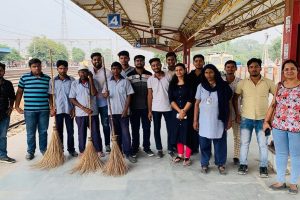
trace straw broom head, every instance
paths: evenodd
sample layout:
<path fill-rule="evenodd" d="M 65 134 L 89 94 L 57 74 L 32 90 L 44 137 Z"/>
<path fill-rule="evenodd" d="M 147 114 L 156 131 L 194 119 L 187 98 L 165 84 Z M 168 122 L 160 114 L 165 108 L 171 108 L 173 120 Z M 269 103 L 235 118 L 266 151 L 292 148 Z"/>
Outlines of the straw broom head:
<path fill-rule="evenodd" d="M 121 176 L 125 175 L 128 171 L 128 168 L 126 162 L 122 153 L 120 150 L 117 140 L 117 136 L 113 134 L 112 137 L 112 149 L 109 158 L 104 167 L 103 172 L 105 175 L 112 176 Z"/>
<path fill-rule="evenodd" d="M 91 138 L 90 139 L 89 137 L 87 146 L 81 157 L 79 162 L 77 164 L 71 171 L 71 173 L 79 172 L 81 174 L 89 173 L 91 172 L 95 172 L 102 169 L 104 164 L 103 163 L 100 159 L 95 149 Z"/>
<path fill-rule="evenodd" d="M 55 125 L 53 126 L 52 137 L 50 143 L 42 159 L 37 163 L 33 165 L 34 168 L 47 169 L 55 168 L 63 164 L 65 159 L 62 147 L 62 144 L 58 135 L 58 132 Z"/>

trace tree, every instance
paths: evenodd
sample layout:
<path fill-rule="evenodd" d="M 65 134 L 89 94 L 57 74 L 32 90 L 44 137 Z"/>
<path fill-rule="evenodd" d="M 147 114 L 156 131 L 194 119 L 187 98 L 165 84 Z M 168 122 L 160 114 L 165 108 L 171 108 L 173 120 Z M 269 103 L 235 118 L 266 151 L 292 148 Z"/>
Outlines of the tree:
<path fill-rule="evenodd" d="M 72 59 L 73 61 L 78 63 L 84 60 L 85 56 L 85 54 L 83 50 L 79 48 L 74 47 L 72 50 Z"/>
<path fill-rule="evenodd" d="M 271 44 L 269 48 L 269 53 L 271 60 L 275 61 L 277 59 L 281 60 L 281 49 L 282 37 L 280 36 L 271 41 Z"/>
<path fill-rule="evenodd" d="M 5 62 L 9 62 L 10 63 L 14 61 L 20 61 L 24 59 L 22 57 L 16 49 L 12 48 L 11 48 L 11 52 L 5 55 L 0 55 L 0 60 Z M 0 44 L 0 48 L 9 48 L 11 47 L 9 47 L 6 45 L 4 45 Z"/>
<path fill-rule="evenodd" d="M 52 57 L 53 61 L 59 60 L 60 59 L 64 60 L 68 60 L 68 54 L 67 49 L 64 44 L 56 42 L 45 37 L 35 37 L 29 46 L 28 51 L 29 55 L 32 57 L 37 58 L 44 62 L 49 62 L 50 58 L 50 54 L 49 51 L 51 48 L 52 52 Z"/>

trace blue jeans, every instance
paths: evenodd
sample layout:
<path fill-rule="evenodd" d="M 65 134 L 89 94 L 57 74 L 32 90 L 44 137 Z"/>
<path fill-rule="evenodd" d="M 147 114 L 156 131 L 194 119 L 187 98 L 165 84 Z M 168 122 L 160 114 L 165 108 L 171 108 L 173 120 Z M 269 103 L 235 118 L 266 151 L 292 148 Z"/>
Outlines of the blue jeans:
<path fill-rule="evenodd" d="M 287 165 L 288 160 L 288 156 L 290 155 L 291 163 L 291 172 L 290 183 L 293 184 L 297 184 L 298 181 L 300 176 L 300 133 L 294 133 L 286 131 L 279 130 L 274 128 L 273 131 L 273 137 L 275 146 L 276 156 L 275 154 L 276 159 L 277 175 L 277 181 L 281 183 L 285 183 L 285 176 Z"/>
<path fill-rule="evenodd" d="M 7 117 L 3 118 L 0 122 L 0 158 L 6 158 L 7 156 L 7 133 L 9 125 L 10 119 L 10 117 Z"/>
<path fill-rule="evenodd" d="M 174 148 L 175 144 L 171 144 L 172 132 L 172 111 L 163 112 L 153 111 L 152 111 L 154 127 L 154 136 L 157 150 L 162 150 L 161 136 L 160 132 L 161 126 L 161 119 L 163 114 L 166 123 L 167 133 L 167 144 L 168 151 L 173 151 L 173 146 Z"/>
<path fill-rule="evenodd" d="M 244 118 L 242 118 L 240 126 L 240 135 L 241 133 L 240 141 L 241 145 L 240 152 L 240 164 L 243 165 L 248 165 L 248 161 L 247 158 L 253 130 L 254 129 L 256 134 L 257 140 L 259 146 L 260 162 L 260 167 L 267 167 L 268 165 L 268 156 L 267 141 L 268 137 L 265 137 L 265 135 L 263 131 L 263 120 L 255 120 Z"/>
<path fill-rule="evenodd" d="M 57 130 L 59 134 L 59 136 L 63 146 L 64 146 L 63 138 L 64 122 L 65 120 L 65 123 L 67 131 L 67 149 L 70 153 L 75 152 L 74 143 L 74 122 L 70 115 L 71 114 L 62 113 L 56 115 L 56 124 Z"/>
<path fill-rule="evenodd" d="M 148 118 L 148 109 L 131 109 L 131 114 L 130 118 L 132 133 L 132 149 L 133 153 L 136 153 L 138 151 L 140 143 L 140 133 L 139 135 L 140 127 L 140 122 L 142 122 L 143 134 L 143 145 L 144 151 L 146 151 L 150 150 L 150 133 L 151 123 L 149 119 Z"/>
<path fill-rule="evenodd" d="M 113 114 L 112 116 L 113 124 L 115 131 L 115 133 L 118 137 L 118 143 L 121 150 L 122 151 L 123 149 L 123 151 L 126 156 L 130 156 L 132 154 L 131 149 L 131 138 L 129 130 L 129 118 L 128 116 L 123 118 L 122 119 L 121 114 Z"/>
<path fill-rule="evenodd" d="M 103 129 L 105 144 L 105 146 L 110 145 L 110 127 L 108 113 L 108 106 L 102 106 L 104 107 L 99 107 L 98 109 L 100 116 L 101 122 Z"/>
<path fill-rule="evenodd" d="M 214 146 L 214 151 L 215 161 L 215 165 L 219 166 L 223 166 L 226 164 L 227 156 L 227 133 L 225 130 L 221 138 L 215 139 L 211 139 L 204 137 L 199 136 L 199 140 L 200 146 L 201 155 L 200 162 L 202 167 L 205 166 L 209 166 L 209 161 L 211 157 L 211 145 L 213 142 Z"/>
<path fill-rule="evenodd" d="M 47 150 L 47 133 L 49 122 L 49 111 L 33 111 L 35 112 L 29 111 L 24 111 L 24 115 L 25 119 L 27 136 L 27 152 L 31 154 L 35 154 L 36 144 L 36 132 L 38 129 L 39 139 L 39 144 L 40 152 L 43 153 Z"/>

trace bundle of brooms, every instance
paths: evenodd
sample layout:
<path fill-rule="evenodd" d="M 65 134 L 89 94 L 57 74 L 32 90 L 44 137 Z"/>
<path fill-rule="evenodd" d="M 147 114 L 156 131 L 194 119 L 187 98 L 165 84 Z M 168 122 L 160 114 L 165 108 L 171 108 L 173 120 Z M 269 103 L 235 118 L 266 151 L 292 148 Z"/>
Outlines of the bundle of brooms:
<path fill-rule="evenodd" d="M 93 144 L 91 135 L 92 133 L 92 125 L 91 127 L 92 120 L 92 116 L 93 115 L 89 114 L 89 128 L 88 143 L 85 150 L 84 150 L 83 154 L 80 158 L 80 160 L 77 164 L 71 171 L 71 173 L 79 172 L 81 174 L 89 173 L 91 172 L 95 172 L 99 170 L 102 170 L 104 164 L 103 163 L 100 159 Z M 89 108 L 91 108 L 91 96 L 90 94 L 88 100 L 89 104 Z M 89 87 L 89 95 L 90 93 L 91 95 L 91 87 Z M 91 82 L 89 82 L 89 86 L 90 86 Z"/>
<path fill-rule="evenodd" d="M 126 174 L 128 170 L 123 154 L 120 150 L 120 148 L 118 144 L 118 135 L 115 134 L 115 131 L 112 116 L 112 110 L 111 105 L 110 98 L 108 95 L 108 105 L 110 112 L 110 117 L 109 117 L 111 128 L 112 145 L 111 152 L 109 158 L 104 167 L 103 172 L 105 175 L 112 176 L 122 176 Z M 108 90 L 108 83 L 107 81 L 106 70 L 103 57 L 102 58 L 102 66 L 104 69 L 105 82 L 107 90 Z"/>
<path fill-rule="evenodd" d="M 44 155 L 40 161 L 33 165 L 34 168 L 47 169 L 55 168 L 63 164 L 65 159 L 63 149 L 63 145 L 59 137 L 59 134 L 56 127 L 56 119 L 54 115 L 54 123 L 53 127 L 51 140 L 49 145 Z M 53 51 L 49 50 L 50 54 L 50 66 L 51 70 L 52 86 L 52 100 L 54 108 L 55 108 L 55 104 L 54 85 L 53 64 L 52 57 L 52 52 Z"/>

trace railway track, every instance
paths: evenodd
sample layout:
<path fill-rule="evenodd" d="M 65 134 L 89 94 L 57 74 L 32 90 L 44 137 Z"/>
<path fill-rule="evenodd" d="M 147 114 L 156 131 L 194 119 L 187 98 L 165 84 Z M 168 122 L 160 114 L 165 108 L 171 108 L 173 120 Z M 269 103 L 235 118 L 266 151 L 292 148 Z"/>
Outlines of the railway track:
<path fill-rule="evenodd" d="M 29 72 L 30 71 L 29 68 L 18 68 L 13 69 L 7 69 L 5 73 L 5 79 L 10 80 L 12 83 L 16 91 L 20 77 L 25 73 Z M 25 124 L 25 122 L 24 118 L 18 121 L 14 121 L 13 118 L 15 117 L 11 117 L 11 123 L 9 126 L 8 131 L 19 127 Z M 75 79 L 78 78 L 78 70 L 77 72 L 78 67 L 74 66 L 70 66 L 68 72 L 69 75 L 74 77 Z M 50 76 L 51 76 L 51 72 L 49 67 L 45 67 L 42 71 L 46 74 Z M 54 76 L 58 75 L 57 74 L 57 72 L 55 68 L 54 69 Z"/>
<path fill-rule="evenodd" d="M 12 82 L 14 87 L 16 88 L 18 84 L 20 78 L 23 74 L 28 72 L 30 71 L 28 67 L 27 68 L 23 68 L 7 69 L 6 72 L 5 77 L 6 79 L 11 81 Z M 77 71 L 78 67 L 74 66 L 70 66 L 72 67 L 69 67 L 68 74 L 74 77 L 75 78 L 77 78 L 78 74 Z M 51 76 L 51 72 L 49 67 L 44 67 L 42 71 L 46 74 L 50 76 Z M 54 69 L 54 75 L 57 75 L 57 72 L 55 68 Z"/>

